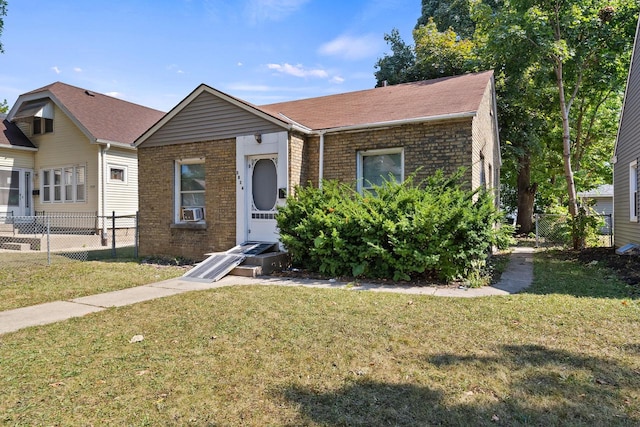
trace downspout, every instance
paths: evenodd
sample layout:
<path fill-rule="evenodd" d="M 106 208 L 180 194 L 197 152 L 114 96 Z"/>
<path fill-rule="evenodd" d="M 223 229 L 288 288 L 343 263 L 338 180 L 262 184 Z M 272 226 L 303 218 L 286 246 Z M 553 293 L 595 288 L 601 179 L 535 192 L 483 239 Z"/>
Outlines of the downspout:
<path fill-rule="evenodd" d="M 322 189 L 323 174 L 324 162 L 324 141 L 325 131 L 323 131 L 319 133 L 320 140 L 319 149 L 319 160 L 318 181 L 318 189 Z"/>
<path fill-rule="evenodd" d="M 107 230 L 106 209 L 106 176 L 107 172 L 106 153 L 110 148 L 110 143 L 108 143 L 101 147 L 101 204 L 100 208 L 101 212 L 102 225 L 101 240 L 102 246 L 107 246 L 107 238 L 108 234 Z"/>

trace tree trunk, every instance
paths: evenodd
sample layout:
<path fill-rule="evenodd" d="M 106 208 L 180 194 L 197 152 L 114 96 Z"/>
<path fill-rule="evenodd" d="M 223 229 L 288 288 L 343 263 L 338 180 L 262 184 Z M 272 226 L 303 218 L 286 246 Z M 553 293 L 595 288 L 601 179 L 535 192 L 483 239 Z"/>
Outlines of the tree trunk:
<path fill-rule="evenodd" d="M 533 231 L 533 215 L 535 196 L 537 189 L 537 184 L 531 184 L 531 159 L 529 153 L 519 158 L 518 161 L 519 166 L 518 170 L 517 185 L 518 198 L 517 202 L 518 206 L 516 225 L 518 234 L 527 234 Z"/>
<path fill-rule="evenodd" d="M 559 92 L 560 110 L 562 119 L 563 139 L 563 150 L 564 170 L 568 193 L 569 200 L 568 205 L 569 212 L 572 220 L 575 220 L 578 213 L 577 198 L 573 171 L 571 164 L 571 143 L 570 134 L 569 115 L 570 107 L 566 102 L 564 91 L 563 73 L 562 62 L 558 61 L 555 69 L 557 80 L 557 84 Z M 581 249 L 584 245 L 584 239 L 579 236 L 574 229 L 572 237 L 574 249 Z"/>

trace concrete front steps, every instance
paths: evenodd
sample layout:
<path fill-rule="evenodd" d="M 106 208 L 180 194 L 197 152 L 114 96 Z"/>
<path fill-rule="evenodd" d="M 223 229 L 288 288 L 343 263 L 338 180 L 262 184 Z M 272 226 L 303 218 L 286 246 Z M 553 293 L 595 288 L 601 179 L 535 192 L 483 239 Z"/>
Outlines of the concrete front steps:
<path fill-rule="evenodd" d="M 290 259 L 288 253 L 277 250 L 272 251 L 274 252 L 267 252 L 255 255 L 249 255 L 242 264 L 236 267 L 229 273 L 230 275 L 255 278 L 261 275 L 267 275 L 275 271 L 283 270 L 290 265 Z"/>

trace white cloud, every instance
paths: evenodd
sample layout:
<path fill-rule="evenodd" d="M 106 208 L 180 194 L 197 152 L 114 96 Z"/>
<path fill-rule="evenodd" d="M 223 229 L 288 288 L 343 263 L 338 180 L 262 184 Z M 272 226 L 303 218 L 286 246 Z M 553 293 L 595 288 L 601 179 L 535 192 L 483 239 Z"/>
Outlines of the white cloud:
<path fill-rule="evenodd" d="M 252 23 L 268 20 L 273 21 L 282 20 L 300 9 L 309 0 L 250 0 L 246 7 L 246 11 Z"/>
<path fill-rule="evenodd" d="M 238 67 L 242 67 L 243 65 L 243 63 L 242 62 L 238 62 L 237 65 Z"/>
<path fill-rule="evenodd" d="M 328 72 L 322 69 L 308 69 L 304 68 L 301 64 L 296 65 L 292 65 L 287 63 L 281 64 L 274 64 L 272 63 L 267 65 L 268 68 L 287 75 L 304 78 L 308 77 L 321 78 L 328 78 L 329 76 Z"/>
<path fill-rule="evenodd" d="M 169 71 L 174 72 L 177 74 L 184 74 L 184 70 L 180 69 L 178 65 L 174 64 L 170 64 L 165 68 Z"/>
<path fill-rule="evenodd" d="M 56 74 L 60 74 L 61 72 L 61 71 L 58 66 L 54 66 L 51 68 Z"/>
<path fill-rule="evenodd" d="M 345 79 L 339 76 L 333 76 L 335 77 L 331 78 L 330 82 L 333 83 L 339 84 L 344 83 Z"/>
<path fill-rule="evenodd" d="M 122 98 L 125 96 L 121 93 L 116 91 L 111 91 L 113 92 L 109 92 L 105 93 L 105 95 L 117 98 Z"/>
<path fill-rule="evenodd" d="M 371 34 L 356 37 L 344 35 L 340 36 L 329 42 L 322 45 L 319 49 L 319 53 L 328 56 L 337 56 L 347 60 L 356 60 L 363 59 L 374 56 L 379 53 L 384 41 L 377 36 Z"/>
<path fill-rule="evenodd" d="M 74 69 L 73 70 L 78 73 L 84 72 L 83 71 L 83 69 L 79 67 L 74 67 Z"/>

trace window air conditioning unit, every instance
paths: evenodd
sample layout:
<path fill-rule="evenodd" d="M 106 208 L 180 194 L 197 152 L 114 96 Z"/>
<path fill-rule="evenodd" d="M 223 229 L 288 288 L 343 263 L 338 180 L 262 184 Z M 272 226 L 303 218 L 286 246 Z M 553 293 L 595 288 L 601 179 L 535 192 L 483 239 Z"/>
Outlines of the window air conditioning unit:
<path fill-rule="evenodd" d="M 203 208 L 199 207 L 194 207 L 196 208 L 183 208 L 182 213 L 182 219 L 185 221 L 199 221 L 203 219 L 204 217 L 204 213 Z"/>

